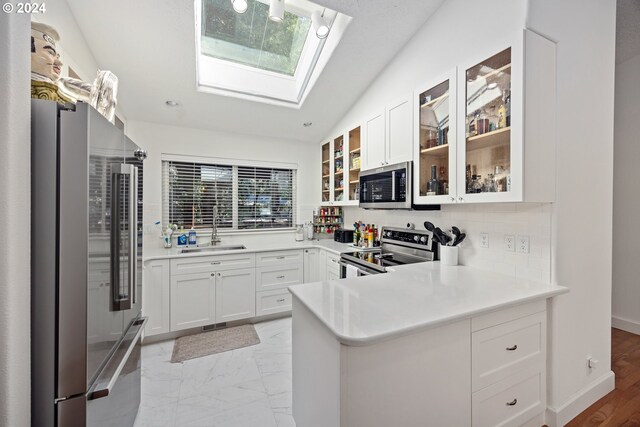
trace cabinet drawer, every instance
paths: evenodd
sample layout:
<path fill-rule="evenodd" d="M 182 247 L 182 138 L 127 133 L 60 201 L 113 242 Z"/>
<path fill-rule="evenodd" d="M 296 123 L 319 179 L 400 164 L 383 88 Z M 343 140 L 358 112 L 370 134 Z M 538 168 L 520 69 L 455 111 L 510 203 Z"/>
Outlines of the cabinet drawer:
<path fill-rule="evenodd" d="M 292 297 L 290 292 L 286 289 L 278 290 L 256 292 L 256 315 L 259 316 L 276 313 L 288 311 L 292 310 Z"/>
<path fill-rule="evenodd" d="M 262 291 L 285 288 L 291 285 L 298 284 L 303 282 L 303 269 L 301 265 L 293 265 L 291 266 L 283 266 L 261 267 L 256 269 L 257 274 L 256 291 Z"/>
<path fill-rule="evenodd" d="M 545 353 L 546 349 L 545 342 L 546 316 L 544 312 L 532 315 L 472 333 L 472 389 L 476 391 L 495 383 L 519 371 L 532 367 L 540 370 L 544 370 Z"/>
<path fill-rule="evenodd" d="M 531 369 L 519 373 L 489 387 L 472 394 L 472 427 L 486 427 L 513 426 L 521 425 L 544 411 L 544 390 L 545 384 L 542 372 Z"/>
<path fill-rule="evenodd" d="M 326 267 L 328 272 L 333 272 L 333 273 L 338 275 L 339 278 L 340 274 L 340 263 L 339 265 L 340 256 L 327 252 L 327 254 Z"/>
<path fill-rule="evenodd" d="M 262 267 L 275 266 L 293 264 L 303 264 L 303 252 L 300 248 L 299 250 L 292 250 L 268 252 L 256 253 L 256 267 Z"/>
<path fill-rule="evenodd" d="M 242 268 L 250 268 L 255 266 L 255 254 L 251 253 L 241 253 L 237 254 L 232 254 L 201 257 L 186 257 L 171 260 L 171 275 L 208 272 Z"/>

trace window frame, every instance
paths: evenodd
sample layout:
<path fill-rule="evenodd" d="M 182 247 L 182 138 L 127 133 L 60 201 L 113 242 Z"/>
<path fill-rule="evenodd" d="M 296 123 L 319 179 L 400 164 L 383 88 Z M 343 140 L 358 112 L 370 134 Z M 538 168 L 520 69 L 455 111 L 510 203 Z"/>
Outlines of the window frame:
<path fill-rule="evenodd" d="M 167 154 L 161 154 L 161 213 L 163 226 L 169 223 L 169 208 L 168 203 L 169 189 L 164 176 L 165 162 L 181 162 L 212 166 L 227 166 L 232 167 L 232 228 L 218 228 L 218 234 L 271 233 L 295 231 L 298 214 L 298 163 L 267 162 L 255 160 L 246 160 Z M 244 229 L 238 228 L 239 214 L 239 182 L 238 171 L 240 167 L 259 168 L 265 168 L 290 170 L 292 175 L 291 182 L 291 227 L 258 228 L 250 228 Z M 197 232 L 206 234 L 212 232 L 211 226 L 196 227 Z"/>

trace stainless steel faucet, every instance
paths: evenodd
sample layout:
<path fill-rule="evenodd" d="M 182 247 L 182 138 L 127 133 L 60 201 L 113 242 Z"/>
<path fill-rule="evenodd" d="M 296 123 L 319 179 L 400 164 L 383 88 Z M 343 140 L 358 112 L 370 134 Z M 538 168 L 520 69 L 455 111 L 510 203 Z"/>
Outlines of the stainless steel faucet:
<path fill-rule="evenodd" d="M 221 242 L 221 238 L 218 235 L 218 229 L 217 225 L 218 215 L 218 207 L 214 205 L 213 209 L 212 218 L 213 216 L 212 225 L 212 231 L 210 245 L 213 246 Z"/>

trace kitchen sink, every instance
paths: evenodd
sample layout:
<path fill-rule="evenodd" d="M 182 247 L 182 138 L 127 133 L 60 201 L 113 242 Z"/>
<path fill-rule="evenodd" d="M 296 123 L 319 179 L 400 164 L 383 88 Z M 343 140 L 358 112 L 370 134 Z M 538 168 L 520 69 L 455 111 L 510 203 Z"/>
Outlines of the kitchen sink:
<path fill-rule="evenodd" d="M 223 245 L 219 246 L 209 246 L 190 248 L 181 249 L 180 252 L 181 254 L 194 253 L 211 252 L 215 252 L 235 250 L 239 250 L 246 249 L 246 246 L 242 245 Z"/>

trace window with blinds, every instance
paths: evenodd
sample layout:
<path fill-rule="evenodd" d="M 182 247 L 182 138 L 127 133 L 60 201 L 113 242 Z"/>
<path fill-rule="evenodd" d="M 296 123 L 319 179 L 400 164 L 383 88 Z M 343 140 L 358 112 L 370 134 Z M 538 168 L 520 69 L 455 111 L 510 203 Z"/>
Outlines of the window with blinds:
<path fill-rule="evenodd" d="M 211 228 L 213 221 L 213 207 L 218 206 L 217 224 L 220 229 L 235 229 L 240 230 L 292 228 L 295 223 L 295 196 L 296 174 L 295 170 L 274 168 L 198 163 L 164 160 L 163 165 L 163 223 L 169 223 L 188 228 Z"/>

